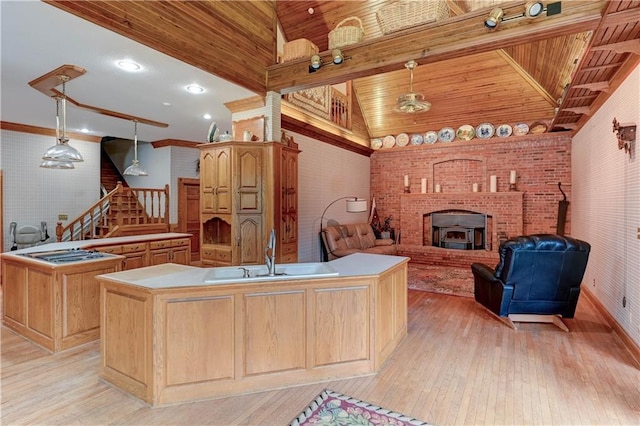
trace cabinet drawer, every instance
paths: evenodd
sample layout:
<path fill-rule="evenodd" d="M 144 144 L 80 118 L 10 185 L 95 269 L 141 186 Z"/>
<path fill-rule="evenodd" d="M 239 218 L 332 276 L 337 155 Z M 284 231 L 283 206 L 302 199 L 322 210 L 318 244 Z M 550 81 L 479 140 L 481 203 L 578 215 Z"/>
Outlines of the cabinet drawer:
<path fill-rule="evenodd" d="M 171 246 L 170 241 L 164 240 L 162 241 L 154 241 L 149 243 L 150 249 L 153 250 L 157 249 L 168 248 Z"/>
<path fill-rule="evenodd" d="M 297 254 L 295 253 L 292 253 L 288 254 L 284 254 L 281 259 L 281 262 L 284 263 L 297 263 Z"/>
<path fill-rule="evenodd" d="M 201 251 L 201 258 L 203 261 L 206 260 L 215 260 L 215 249 L 204 249 L 204 247 Z"/>
<path fill-rule="evenodd" d="M 296 253 L 297 251 L 297 244 L 293 243 L 295 244 L 288 243 L 290 244 L 282 244 L 281 247 L 282 253 L 285 254 Z"/>
<path fill-rule="evenodd" d="M 231 260 L 231 250 L 216 250 L 215 255 L 215 260 L 226 262 L 230 262 Z"/>
<path fill-rule="evenodd" d="M 185 238 L 181 239 L 171 240 L 171 246 L 174 247 L 182 247 L 189 246 L 190 244 L 190 239 L 188 238 Z"/>
<path fill-rule="evenodd" d="M 132 243 L 130 244 L 126 244 L 122 246 L 122 253 L 132 253 L 137 252 L 146 251 L 147 245 L 146 243 Z"/>
<path fill-rule="evenodd" d="M 120 245 L 116 245 L 112 246 L 96 247 L 95 249 L 100 252 L 104 253 L 117 254 L 121 254 L 122 252 L 122 246 Z"/>

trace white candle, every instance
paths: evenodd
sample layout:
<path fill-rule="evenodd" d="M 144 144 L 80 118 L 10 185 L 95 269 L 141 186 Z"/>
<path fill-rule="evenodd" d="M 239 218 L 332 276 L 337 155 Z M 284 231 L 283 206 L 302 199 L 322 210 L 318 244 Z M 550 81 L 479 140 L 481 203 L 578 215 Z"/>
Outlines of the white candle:
<path fill-rule="evenodd" d="M 421 178 L 421 193 L 426 193 L 427 183 L 427 179 L 425 178 Z"/>
<path fill-rule="evenodd" d="M 509 183 L 511 184 L 515 184 L 516 182 L 516 171 L 514 170 L 513 169 L 510 173 L 510 178 Z"/>
<path fill-rule="evenodd" d="M 472 189 L 473 187 L 473 192 L 478 192 L 478 185 L 477 183 L 473 183 Z"/>
<path fill-rule="evenodd" d="M 440 184 L 436 184 L 435 187 L 435 191 L 436 193 L 440 193 L 441 192 L 441 188 Z"/>
<path fill-rule="evenodd" d="M 490 178 L 490 192 L 497 192 L 497 179 L 496 175 L 491 175 Z"/>
<path fill-rule="evenodd" d="M 408 175 L 404 175 L 404 186 L 407 187 L 409 186 L 409 177 Z"/>

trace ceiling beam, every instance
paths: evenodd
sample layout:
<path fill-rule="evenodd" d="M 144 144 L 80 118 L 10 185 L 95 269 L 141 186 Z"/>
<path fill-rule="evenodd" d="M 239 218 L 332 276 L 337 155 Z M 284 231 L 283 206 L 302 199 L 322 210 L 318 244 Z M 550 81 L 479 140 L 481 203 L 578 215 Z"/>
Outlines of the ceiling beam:
<path fill-rule="evenodd" d="M 564 2 L 562 14 L 549 17 L 544 16 L 534 20 L 524 19 L 505 22 L 496 30 L 488 30 L 483 26 L 484 11 L 472 12 L 442 21 L 427 24 L 343 48 L 344 54 L 352 59 L 346 60 L 339 66 L 324 66 L 313 74 L 308 71 L 309 59 L 302 59 L 272 66 L 267 68 L 267 90 L 285 93 L 327 84 L 335 84 L 357 78 L 398 70 L 407 60 L 414 59 L 420 64 L 434 63 L 457 57 L 480 53 L 545 39 L 594 30 L 599 24 L 605 2 Z M 511 2 L 504 7 L 506 16 L 521 13 L 525 2 Z M 331 52 L 325 51 L 320 54 L 325 63 L 330 63 Z"/>

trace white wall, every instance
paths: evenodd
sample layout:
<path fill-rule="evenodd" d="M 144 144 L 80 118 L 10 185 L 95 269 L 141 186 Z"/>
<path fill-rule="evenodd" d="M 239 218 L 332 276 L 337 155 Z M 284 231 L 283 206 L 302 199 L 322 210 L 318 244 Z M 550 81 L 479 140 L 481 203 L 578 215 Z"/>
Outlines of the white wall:
<path fill-rule="evenodd" d="M 321 254 L 319 241 L 320 223 L 322 212 L 331 202 L 340 197 L 349 196 L 355 196 L 366 199 L 369 205 L 370 183 L 370 165 L 369 158 L 313 139 L 296 133 L 289 132 L 294 138 L 300 149 L 298 174 L 299 232 L 298 254 L 299 262 L 316 262 L 320 260 Z M 355 223 L 368 221 L 369 212 L 361 213 L 346 213 L 346 200 L 342 200 L 331 206 L 325 215 L 324 222 L 326 226 L 327 220 L 334 220 L 340 223 Z"/>
<path fill-rule="evenodd" d="M 632 157 L 617 148 L 617 140 L 612 130 L 612 122 L 615 117 L 620 123 L 633 123 L 640 126 L 640 66 L 626 80 L 622 85 L 576 135 L 573 139 L 572 148 L 572 235 L 591 244 L 592 249 L 583 284 L 587 286 L 635 342 L 640 345 L 640 240 L 638 236 L 640 227 L 640 163 L 637 150 L 640 145 L 639 139 L 633 144 L 634 152 Z M 626 306 L 622 305 L 626 297 Z"/>
<path fill-rule="evenodd" d="M 14 221 L 19 225 L 33 225 L 39 227 L 41 221 L 46 221 L 50 237 L 55 241 L 55 228 L 59 214 L 67 214 L 70 220 L 74 218 L 99 199 L 100 143 L 82 141 L 71 139 L 69 143 L 83 155 L 84 162 L 75 163 L 75 169 L 71 170 L 45 169 L 40 167 L 42 153 L 56 142 L 54 137 L 2 130 L 0 144 L 2 155 L 0 164 L 3 171 L 3 186 L 4 230 L 3 252 L 11 249 L 11 236 L 9 232 L 10 223 Z"/>
<path fill-rule="evenodd" d="M 129 186 L 135 188 L 145 188 L 162 189 L 168 183 L 170 192 L 169 197 L 170 203 L 169 216 L 171 224 L 176 224 L 178 220 L 178 197 L 177 182 L 179 177 L 198 178 L 199 176 L 196 172 L 196 162 L 199 157 L 199 149 L 195 148 L 177 147 L 168 146 L 159 148 L 155 148 L 149 143 L 144 143 L 138 145 L 138 159 L 143 167 L 147 170 L 149 176 L 124 176 Z"/>

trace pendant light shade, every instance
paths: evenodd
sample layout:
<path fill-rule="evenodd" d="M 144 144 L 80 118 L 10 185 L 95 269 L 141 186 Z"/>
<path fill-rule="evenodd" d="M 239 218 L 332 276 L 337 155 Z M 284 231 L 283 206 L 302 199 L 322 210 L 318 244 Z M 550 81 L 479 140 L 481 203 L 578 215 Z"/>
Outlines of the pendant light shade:
<path fill-rule="evenodd" d="M 42 157 L 43 161 L 40 166 L 46 168 L 54 168 L 71 169 L 76 167 L 68 167 L 68 165 L 62 166 L 55 164 L 59 162 L 65 163 L 70 162 L 79 162 L 84 161 L 82 155 L 74 148 L 68 144 L 69 140 L 66 136 L 66 99 L 65 88 L 66 82 L 70 78 L 65 75 L 60 75 L 59 77 L 63 85 L 62 96 L 56 98 L 56 144 L 46 150 Z M 61 115 L 60 112 L 60 104 L 62 104 Z M 62 114 L 62 120 L 59 119 Z"/>
<path fill-rule="evenodd" d="M 43 160 L 40 165 L 40 167 L 44 168 L 57 169 L 75 169 L 73 162 L 69 161 Z"/>
<path fill-rule="evenodd" d="M 131 165 L 124 170 L 123 175 L 132 176 L 147 176 L 148 174 L 147 172 L 140 164 L 137 157 L 137 147 L 138 143 L 137 136 L 137 121 L 134 121 L 134 158 Z"/>

